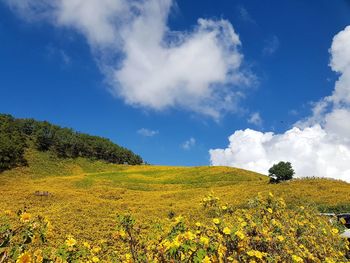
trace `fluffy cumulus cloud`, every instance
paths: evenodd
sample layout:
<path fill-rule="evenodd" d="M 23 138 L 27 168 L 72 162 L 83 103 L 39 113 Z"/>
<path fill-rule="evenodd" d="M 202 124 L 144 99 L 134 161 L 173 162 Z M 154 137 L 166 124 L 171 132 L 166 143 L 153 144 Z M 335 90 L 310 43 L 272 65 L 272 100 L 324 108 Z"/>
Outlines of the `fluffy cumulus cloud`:
<path fill-rule="evenodd" d="M 167 108 L 182 108 L 218 119 L 225 112 L 237 110 L 237 104 L 244 93 L 242 88 L 254 82 L 254 76 L 242 69 L 243 56 L 239 50 L 241 43 L 239 38 L 230 22 L 224 19 L 216 20 L 198 18 L 197 25 L 187 32 L 172 31 L 167 27 L 167 23 L 173 0 L 1 0 L 8 4 L 16 13 L 30 21 L 45 20 L 59 27 L 69 28 L 78 32 L 85 37 L 90 45 L 98 65 L 106 76 L 110 84 L 112 92 L 123 99 L 126 103 L 134 106 L 160 110 Z"/>
<path fill-rule="evenodd" d="M 229 137 L 229 144 L 227 148 L 223 149 L 214 149 L 210 150 L 211 163 L 214 165 L 223 165 L 234 166 L 252 170 L 266 174 L 268 170 L 273 164 L 282 160 L 291 162 L 295 170 L 298 177 L 314 176 L 319 177 L 327 177 L 339 179 L 350 182 L 350 25 L 334 37 L 330 50 L 331 60 L 330 65 L 332 69 L 339 74 L 339 78 L 336 83 L 333 93 L 314 104 L 312 110 L 313 114 L 309 118 L 300 121 L 291 129 L 282 134 L 275 134 L 271 132 L 261 132 L 249 129 L 237 131 Z"/>
<path fill-rule="evenodd" d="M 290 161 L 295 169 L 296 175 L 300 177 L 307 176 L 317 176 L 330 177 L 350 181 L 350 147 L 334 140 L 320 125 L 316 125 L 302 129 L 295 127 L 282 134 L 274 134 L 270 132 L 265 133 L 248 129 L 235 132 L 229 139 L 230 143 L 227 149 L 218 149 L 210 151 L 212 164 L 217 165 L 225 165 L 245 168 L 266 174 L 268 170 L 273 164 L 283 160 Z"/>

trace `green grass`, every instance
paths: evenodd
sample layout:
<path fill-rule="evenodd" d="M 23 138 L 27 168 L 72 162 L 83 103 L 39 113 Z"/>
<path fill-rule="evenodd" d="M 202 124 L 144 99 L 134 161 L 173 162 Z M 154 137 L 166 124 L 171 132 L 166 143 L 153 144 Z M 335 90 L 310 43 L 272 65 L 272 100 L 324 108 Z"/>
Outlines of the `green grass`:
<path fill-rule="evenodd" d="M 134 167 L 129 170 L 128 167 L 122 167 L 120 170 L 112 172 L 104 172 L 87 174 L 78 184 L 79 186 L 91 187 L 95 182 L 100 180 L 107 181 L 112 185 L 117 186 L 121 185 L 129 189 L 161 190 L 157 185 L 180 185 L 185 188 L 191 188 L 221 186 L 235 185 L 237 184 L 251 182 L 267 182 L 267 177 L 259 174 L 239 169 L 223 167 L 196 167 L 192 168 L 180 167 L 161 167 L 157 166 L 149 167 L 139 166 L 141 167 Z M 157 187 L 151 187 L 155 185 Z"/>
<path fill-rule="evenodd" d="M 51 152 L 41 152 L 34 150 L 30 148 L 26 152 L 25 157 L 28 162 L 27 166 L 16 168 L 9 171 L 6 171 L 2 174 L 15 176 L 18 175 L 26 175 L 30 176 L 35 179 L 46 177 L 59 176 L 69 176 L 77 174 L 86 173 L 96 173 L 104 171 L 116 171 L 122 168 L 120 167 L 103 161 L 91 160 L 85 158 L 67 159 L 59 158 Z"/>

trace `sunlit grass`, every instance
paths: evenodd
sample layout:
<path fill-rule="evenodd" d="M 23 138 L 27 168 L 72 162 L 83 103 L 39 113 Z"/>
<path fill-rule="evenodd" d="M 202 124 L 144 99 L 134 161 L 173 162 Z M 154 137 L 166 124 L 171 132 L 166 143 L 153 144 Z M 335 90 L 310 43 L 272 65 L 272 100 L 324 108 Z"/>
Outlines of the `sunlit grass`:
<path fill-rule="evenodd" d="M 350 184 L 341 181 L 320 179 L 296 180 L 276 185 L 268 184 L 268 177 L 245 170 L 225 167 L 199 167 L 139 166 L 113 165 L 98 161 L 93 161 L 80 158 L 73 160 L 65 159 L 59 159 L 46 153 L 41 153 L 34 151 L 30 151 L 26 154 L 30 166 L 7 171 L 0 175 L 0 191 L 2 195 L 0 202 L 0 207 L 5 210 L 26 210 L 33 214 L 45 214 L 53 224 L 57 242 L 62 241 L 68 233 L 90 241 L 97 237 L 106 237 L 114 227 L 112 223 L 118 213 L 130 212 L 140 221 L 154 221 L 160 218 L 166 218 L 169 214 L 184 215 L 190 218 L 202 219 L 202 212 L 197 208 L 202 197 L 212 190 L 224 201 L 238 207 L 242 207 L 259 192 L 266 193 L 273 191 L 276 195 L 284 197 L 288 206 L 312 205 L 322 209 L 323 211 L 348 209 L 350 202 Z M 35 191 L 48 191 L 51 195 L 47 197 L 34 195 Z"/>

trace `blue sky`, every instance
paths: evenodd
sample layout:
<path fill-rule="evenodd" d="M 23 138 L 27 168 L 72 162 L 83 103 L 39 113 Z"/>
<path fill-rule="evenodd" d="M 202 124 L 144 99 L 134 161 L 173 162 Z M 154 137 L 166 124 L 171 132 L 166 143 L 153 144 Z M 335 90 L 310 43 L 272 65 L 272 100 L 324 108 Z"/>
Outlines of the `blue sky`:
<path fill-rule="evenodd" d="M 198 101 L 198 107 L 177 102 L 169 106 L 148 104 L 138 97 L 137 103 L 130 103 L 130 95 L 120 95 L 120 88 L 116 88 L 106 72 L 105 56 L 111 55 L 114 65 L 120 66 L 127 52 L 119 50 L 121 43 L 113 39 L 115 46 L 102 49 L 98 38 L 91 36 L 95 31 L 77 26 L 76 21 L 54 22 L 49 11 L 41 19 L 40 14 L 30 17 L 19 1 L 1 0 L 0 5 L 0 85 L 1 97 L 0 112 L 12 114 L 17 117 L 30 117 L 40 120 L 45 120 L 80 131 L 109 138 L 115 142 L 131 149 L 153 164 L 174 165 L 207 165 L 211 164 L 209 150 L 228 147 L 228 137 L 238 130 L 253 129 L 260 132 L 272 132 L 281 134 L 293 127 L 295 123 L 312 115 L 312 103 L 332 94 L 335 82 L 340 76 L 329 67 L 332 38 L 350 24 L 350 5 L 348 1 L 253 1 L 213 0 L 191 1 L 180 0 L 171 3 L 171 7 L 165 16 L 166 29 L 180 39 L 178 32 L 187 32 L 180 35 L 195 35 L 197 20 L 201 18 L 212 21 L 224 20 L 232 26 L 241 43 L 234 46 L 236 54 L 243 55 L 237 74 L 243 72 L 249 80 L 248 84 L 230 81 L 218 87 L 230 90 L 232 85 L 240 95 L 234 94 L 234 108 L 226 108 L 214 117 L 204 112 L 206 102 Z M 194 67 L 188 74 L 200 74 Z M 221 97 L 209 103 L 221 104 Z M 151 72 L 157 76 L 162 77 L 162 72 Z M 120 83 L 134 83 L 129 79 Z M 187 99 L 179 94 L 178 100 Z M 171 45 L 177 45 L 180 40 L 176 40 Z M 116 25 L 116 31 L 124 29 Z M 172 40 L 164 40 L 168 45 Z M 132 23 L 123 21 L 114 23 Z"/>

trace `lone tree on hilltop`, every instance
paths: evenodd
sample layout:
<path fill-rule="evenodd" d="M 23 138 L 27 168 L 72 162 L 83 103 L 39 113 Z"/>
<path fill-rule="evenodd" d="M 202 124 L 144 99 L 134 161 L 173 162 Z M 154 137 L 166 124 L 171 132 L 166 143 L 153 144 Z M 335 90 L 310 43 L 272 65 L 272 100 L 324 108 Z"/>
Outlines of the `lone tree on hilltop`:
<path fill-rule="evenodd" d="M 290 162 L 284 162 L 282 161 L 277 164 L 275 164 L 268 170 L 270 179 L 270 183 L 278 183 L 282 181 L 284 181 L 291 180 L 293 177 L 295 173 Z"/>

